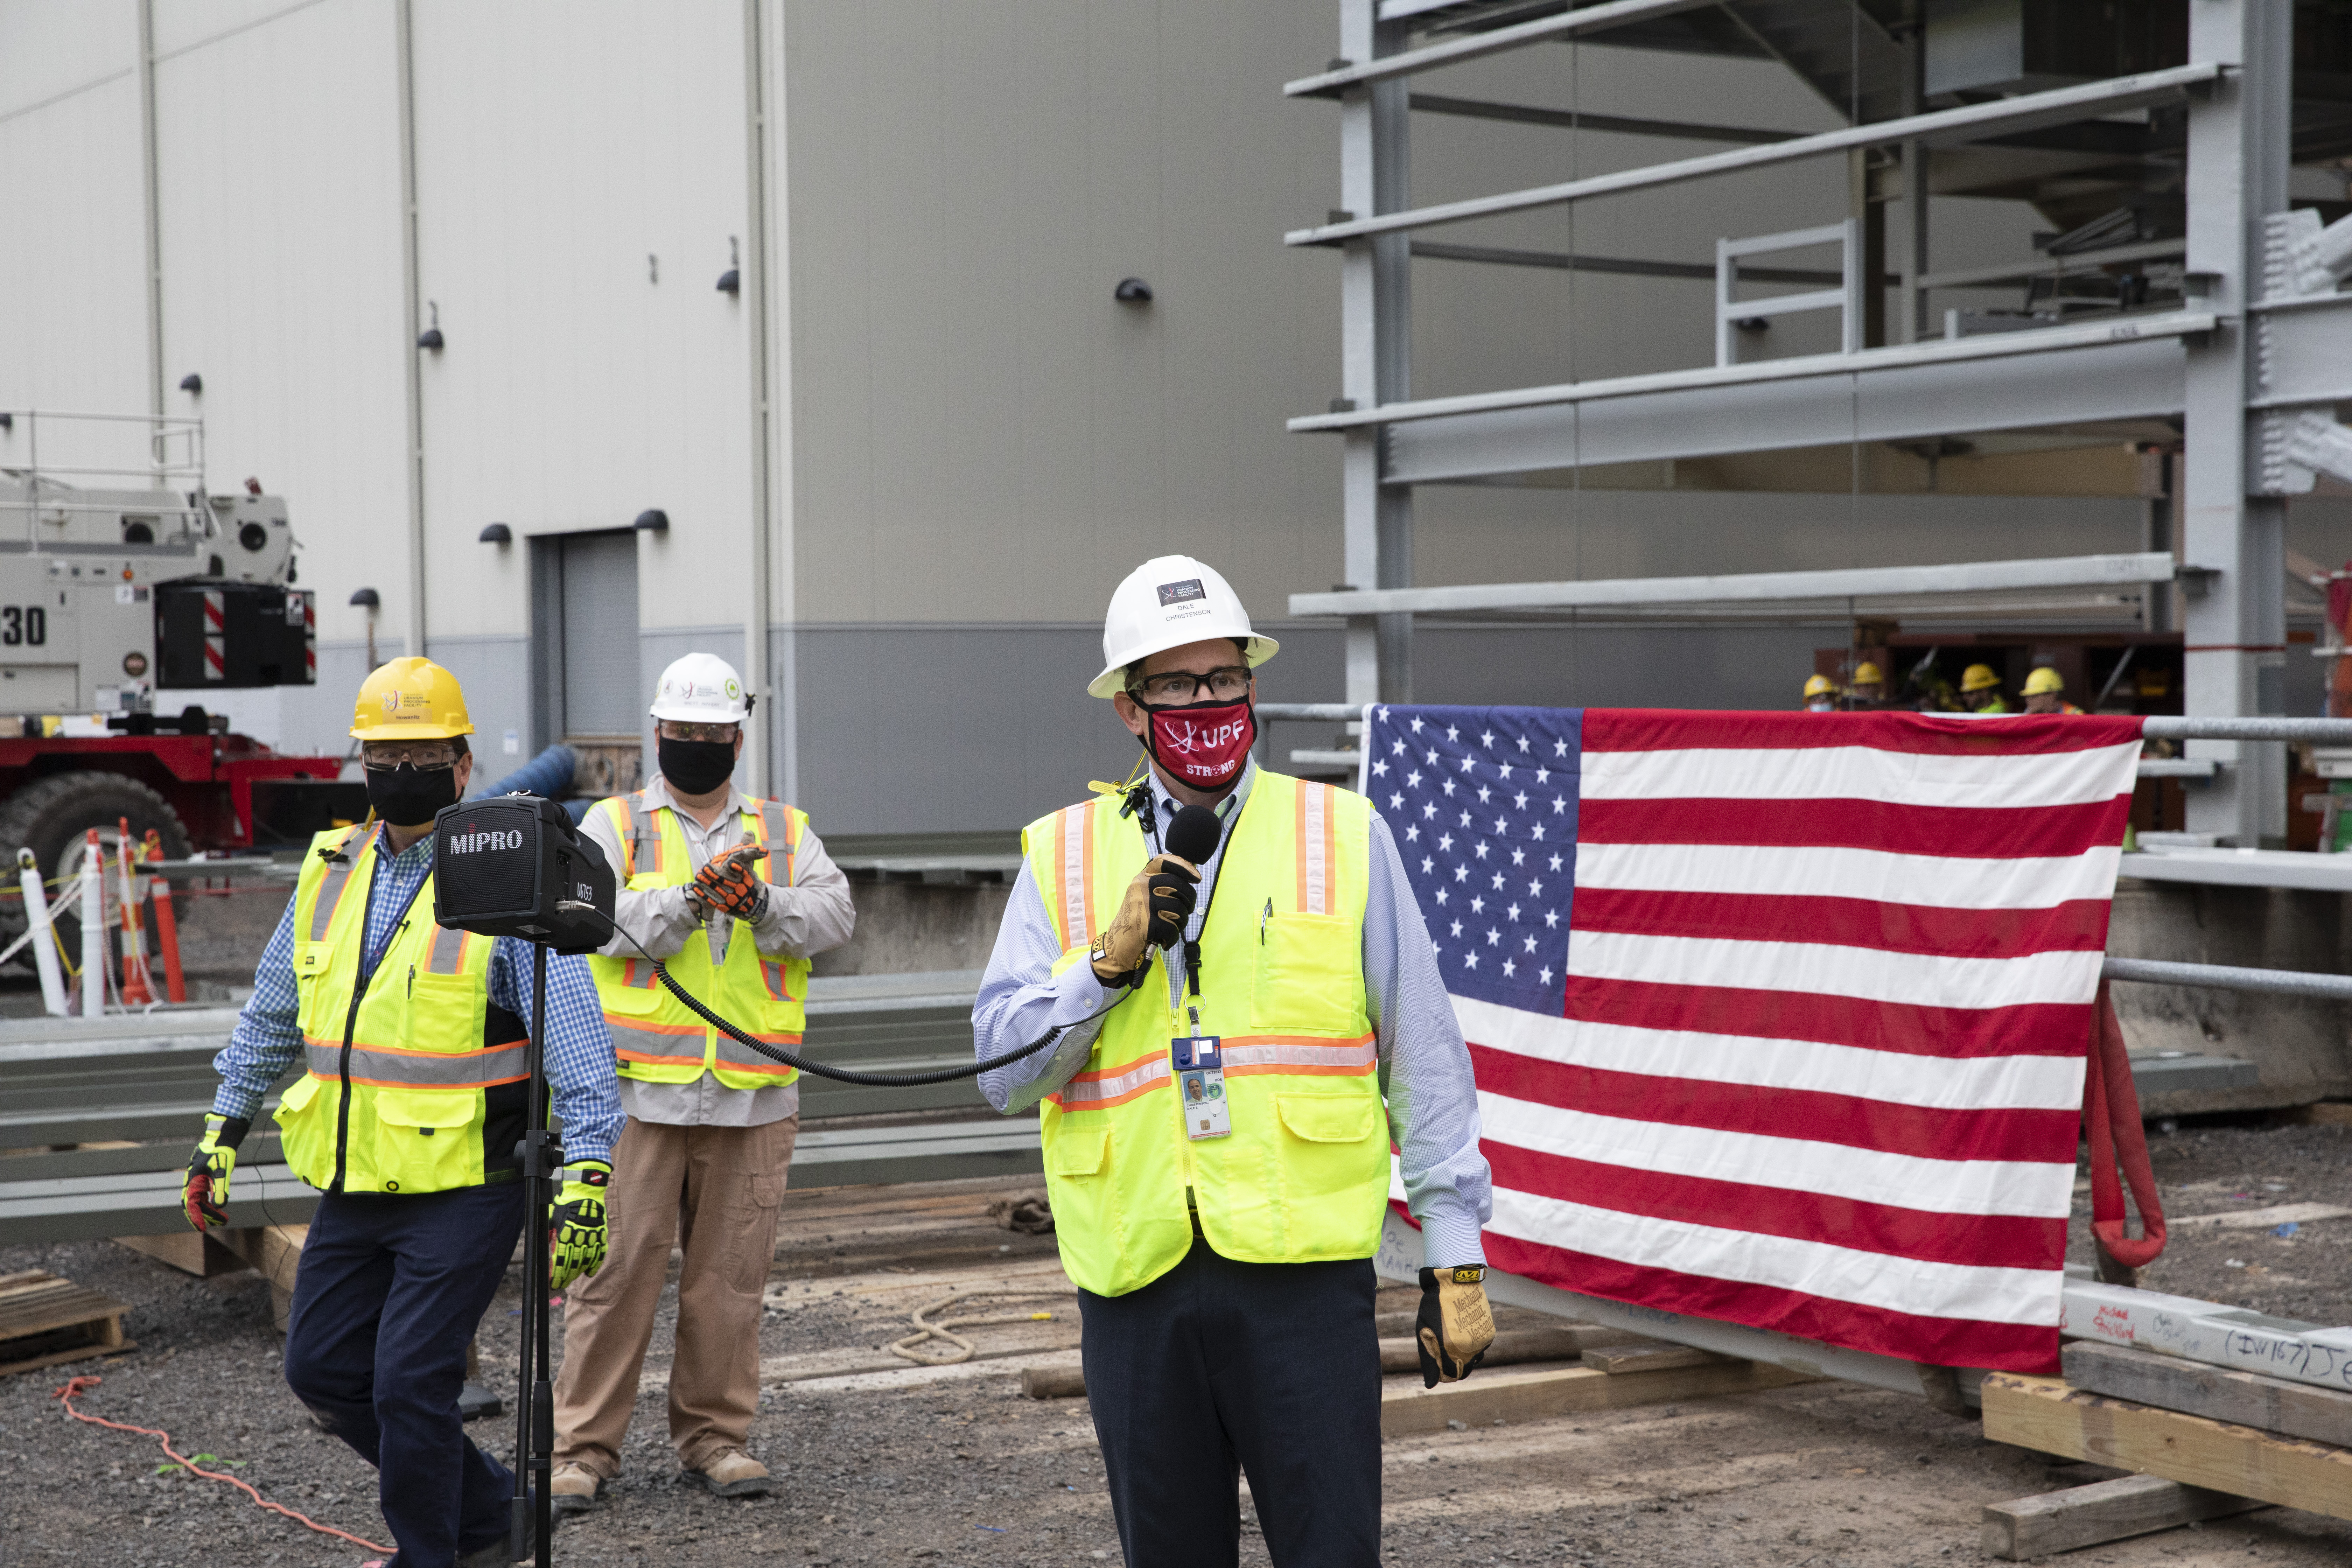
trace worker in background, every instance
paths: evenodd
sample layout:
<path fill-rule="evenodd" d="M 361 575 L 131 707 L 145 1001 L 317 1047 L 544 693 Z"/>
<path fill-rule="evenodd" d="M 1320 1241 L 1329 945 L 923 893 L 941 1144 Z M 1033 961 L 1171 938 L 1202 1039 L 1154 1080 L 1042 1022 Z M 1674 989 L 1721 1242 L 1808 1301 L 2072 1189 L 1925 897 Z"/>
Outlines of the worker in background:
<path fill-rule="evenodd" d="M 2063 698 L 2064 684 L 2063 677 L 2051 666 L 2039 666 L 2030 672 L 2022 689 L 2025 712 L 2032 714 L 2059 713 L 2080 715 L 2085 710 Z"/>
<path fill-rule="evenodd" d="M 1883 671 L 1875 662 L 1864 661 L 1856 668 L 1849 693 L 1847 706 L 1853 710 L 1874 710 L 1884 706 L 1885 682 Z"/>
<path fill-rule="evenodd" d="M 658 774 L 631 796 L 603 800 L 583 823 L 619 879 L 614 940 L 590 960 L 617 1054 L 625 1124 L 613 1159 L 610 1258 L 601 1273 L 577 1282 L 566 1303 L 563 1363 L 554 1385 L 553 1506 L 566 1512 L 585 1510 L 615 1475 L 674 1244 L 682 1247 L 675 1352 L 668 1375 L 669 1436 L 687 1480 L 724 1498 L 768 1495 L 777 1483 L 745 1447 L 758 1402 L 759 1328 L 786 1173 L 800 1122 L 797 1071 L 717 1032 L 660 984 L 646 955 L 660 959 L 686 990 L 759 1039 L 791 1048 L 802 1043 L 812 956 L 848 942 L 856 921 L 847 883 L 801 813 L 788 804 L 740 795 L 732 784 L 753 699 L 727 662 L 699 652 L 676 660 L 660 676 L 652 705 Z"/>
<path fill-rule="evenodd" d="M 982 1092 L 1008 1115 L 1043 1104 L 1044 1162 L 1064 1268 L 1080 1290 L 1085 1377 L 1126 1563 L 1132 1568 L 1233 1563 L 1239 1535 L 1235 1470 L 1244 1471 L 1273 1563 L 1374 1565 L 1381 1540 L 1381 1394 L 1372 1263 L 1387 1207 L 1391 1137 L 1425 1251 L 1419 1341 L 1429 1382 L 1465 1377 L 1493 1338 L 1479 1231 L 1491 1208 L 1471 1064 L 1416 901 L 1387 826 L 1360 795 L 1261 770 L 1248 755 L 1255 733 L 1254 668 L 1276 654 L 1220 574 L 1189 556 L 1148 561 L 1115 591 L 1104 631 L 1105 667 L 1088 687 L 1143 743 L 1150 767 L 1137 782 L 1036 820 L 973 1011 L 975 1047 L 985 1059 L 1052 1037 L 1054 1047 L 981 1077 Z M 1220 819 L 1218 847 L 1197 865 L 1165 851 L 1177 812 L 1197 805 Z M 1211 1112 L 1188 1117 L 1178 1075 L 1202 1079 Z"/>
<path fill-rule="evenodd" d="M 1827 677 L 1817 673 L 1808 679 L 1803 688 L 1804 711 L 1823 713 L 1836 711 L 1837 693 L 1834 683 Z"/>
<path fill-rule="evenodd" d="M 450 672 L 419 657 L 387 662 L 360 687 L 353 720 L 373 815 L 367 822 L 314 837 L 291 900 L 259 960 L 253 994 L 215 1066 L 223 1079 L 187 1173 L 183 1202 L 195 1228 L 223 1224 L 236 1150 L 271 1083 L 298 1058 L 308 1063 L 276 1110 L 287 1165 L 323 1194 L 307 1232 L 286 1331 L 285 1379 L 323 1426 L 380 1470 L 380 1505 L 404 1568 L 509 1564 L 512 1474 L 465 1436 L 457 1405 L 469 1345 L 527 1223 L 553 1247 L 551 1278 L 559 1287 L 602 1261 L 610 1152 L 622 1125 L 610 1043 L 586 963 L 575 955 L 547 958 L 544 1053 L 566 1156 L 554 1215 L 526 1216 L 516 1145 L 548 1107 L 529 1105 L 527 1052 L 533 948 L 439 927 L 433 921 L 434 816 L 462 797 L 472 770 L 465 696 Z"/>
<path fill-rule="evenodd" d="M 1961 680 L 1961 704 L 1966 710 L 1984 714 L 2006 714 L 2011 712 L 2002 695 L 2000 679 L 1989 666 L 1979 663 L 1970 665 L 1964 670 Z"/>

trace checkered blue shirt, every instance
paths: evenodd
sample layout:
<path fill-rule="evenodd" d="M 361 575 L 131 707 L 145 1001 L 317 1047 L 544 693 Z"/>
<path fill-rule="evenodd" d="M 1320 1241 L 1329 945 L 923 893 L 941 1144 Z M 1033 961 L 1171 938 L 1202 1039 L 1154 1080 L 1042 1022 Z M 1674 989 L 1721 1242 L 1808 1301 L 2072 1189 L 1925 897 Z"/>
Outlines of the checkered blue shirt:
<path fill-rule="evenodd" d="M 614 1052 L 593 980 L 583 957 L 550 954 L 547 966 L 546 1067 L 567 1158 L 608 1161 L 625 1119 L 619 1104 Z M 295 902 L 291 899 L 260 960 L 254 988 L 226 1047 L 213 1061 L 223 1080 L 212 1106 L 215 1113 L 251 1120 L 258 1111 L 266 1090 L 303 1052 L 293 965 Z M 371 886 L 363 939 L 362 974 L 371 976 L 431 868 L 434 839 L 429 833 L 395 857 L 379 855 Z M 502 937 L 494 943 L 488 979 L 490 1000 L 530 1023 L 531 945 Z"/>

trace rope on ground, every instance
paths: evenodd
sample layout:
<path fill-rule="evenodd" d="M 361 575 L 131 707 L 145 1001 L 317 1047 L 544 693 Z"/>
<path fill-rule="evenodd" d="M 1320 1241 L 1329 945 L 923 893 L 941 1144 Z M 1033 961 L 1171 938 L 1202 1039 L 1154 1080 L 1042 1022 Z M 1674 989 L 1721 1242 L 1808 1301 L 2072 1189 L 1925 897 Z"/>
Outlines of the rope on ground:
<path fill-rule="evenodd" d="M 261 1508 L 285 1516 L 315 1531 L 341 1539 L 369 1550 L 389 1553 L 395 1550 L 330 1526 L 320 1524 L 297 1511 L 265 1498 L 251 1485 L 235 1477 L 201 1468 L 194 1462 L 173 1449 L 166 1431 L 108 1420 L 77 1410 L 72 1402 L 87 1389 L 98 1385 L 103 1379 L 94 1374 L 77 1375 L 54 1392 L 68 1415 L 79 1421 L 103 1427 L 156 1437 L 164 1454 L 194 1474 L 208 1479 L 226 1482 L 244 1491 Z"/>
<path fill-rule="evenodd" d="M 1053 1310 L 935 1321 L 931 1316 L 961 1302 L 983 1299 L 1034 1300 L 1044 1298 L 1074 1298 L 1077 1292 L 1072 1288 L 1040 1287 L 1022 1289 L 961 1289 L 918 1309 L 910 1318 L 919 1331 L 896 1342 L 887 1347 L 894 1353 L 922 1365 L 943 1366 L 969 1362 L 976 1352 L 976 1346 L 956 1330 L 1024 1322 L 1056 1321 Z M 924 1348 L 934 1340 L 956 1347 L 946 1353 L 927 1353 Z"/>

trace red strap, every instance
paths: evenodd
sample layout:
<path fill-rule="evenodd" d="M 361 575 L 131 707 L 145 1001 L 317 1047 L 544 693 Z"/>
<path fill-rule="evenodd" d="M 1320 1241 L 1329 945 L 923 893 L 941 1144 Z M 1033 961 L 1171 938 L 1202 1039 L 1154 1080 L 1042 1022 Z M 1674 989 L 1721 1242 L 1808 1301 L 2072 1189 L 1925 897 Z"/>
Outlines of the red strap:
<path fill-rule="evenodd" d="M 2167 1244 L 2165 1218 L 2151 1166 L 2125 1039 L 2113 1006 L 2108 984 L 2102 980 L 2095 1002 L 2085 1089 L 2084 1112 L 2090 1152 L 2094 1234 L 2110 1256 L 2125 1267 L 2137 1268 L 2156 1260 Z M 2126 1237 L 2122 1186 L 2117 1176 L 2118 1159 L 2141 1217 L 2142 1237 Z"/>

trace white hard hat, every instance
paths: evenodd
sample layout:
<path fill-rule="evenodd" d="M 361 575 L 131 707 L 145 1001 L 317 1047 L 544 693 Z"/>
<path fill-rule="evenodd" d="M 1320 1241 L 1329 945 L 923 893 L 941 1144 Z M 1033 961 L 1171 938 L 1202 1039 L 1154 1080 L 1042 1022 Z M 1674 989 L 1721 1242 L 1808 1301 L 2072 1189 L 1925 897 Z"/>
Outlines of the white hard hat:
<path fill-rule="evenodd" d="M 650 711 L 655 720 L 696 722 L 741 722 L 751 709 L 742 681 L 733 667 L 712 654 L 690 653 L 671 663 L 660 676 Z"/>
<path fill-rule="evenodd" d="M 1253 668 L 1276 654 L 1276 640 L 1254 632 L 1244 606 L 1220 573 L 1189 555 L 1167 555 L 1149 561 L 1130 574 L 1115 591 L 1106 618 L 1104 636 L 1105 669 L 1088 685 L 1089 694 L 1108 700 L 1126 688 L 1126 667 L 1152 654 L 1202 640 L 1226 637 L 1245 639 L 1245 661 Z"/>

